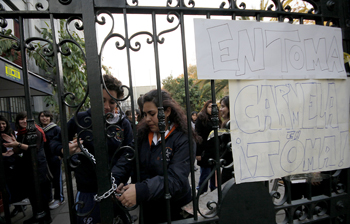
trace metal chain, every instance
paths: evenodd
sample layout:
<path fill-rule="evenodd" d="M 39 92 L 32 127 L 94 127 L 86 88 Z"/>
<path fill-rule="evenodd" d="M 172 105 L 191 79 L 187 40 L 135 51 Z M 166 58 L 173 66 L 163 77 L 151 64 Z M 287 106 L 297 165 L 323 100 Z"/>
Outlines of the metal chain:
<path fill-rule="evenodd" d="M 112 175 L 111 173 L 111 176 L 112 188 L 107 191 L 100 196 L 99 197 L 97 193 L 94 197 L 95 202 L 96 201 L 99 202 L 103 199 L 106 199 L 107 198 L 116 191 L 117 187 L 117 184 L 114 183 L 115 179 Z"/>
<path fill-rule="evenodd" d="M 110 189 L 104 193 L 100 196 L 99 197 L 97 193 L 94 197 L 94 199 L 96 202 L 100 202 L 103 198 L 104 199 L 108 198 L 111 194 L 115 193 L 117 196 L 117 193 L 115 192 L 117 188 L 117 184 L 115 184 L 115 179 L 111 172 L 111 179 L 112 185 L 111 189 Z M 94 156 L 82 145 L 82 149 L 92 160 L 94 164 L 96 164 L 96 160 Z"/>
<path fill-rule="evenodd" d="M 82 145 L 81 144 L 82 148 L 82 152 L 83 150 L 87 155 L 88 153 L 89 158 L 90 157 L 94 164 L 96 164 L 96 160 L 94 156 Z"/>

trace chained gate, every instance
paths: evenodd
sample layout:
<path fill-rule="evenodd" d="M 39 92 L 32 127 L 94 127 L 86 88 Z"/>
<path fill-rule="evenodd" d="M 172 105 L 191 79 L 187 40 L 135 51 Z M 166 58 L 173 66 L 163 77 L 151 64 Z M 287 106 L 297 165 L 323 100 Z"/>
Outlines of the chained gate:
<path fill-rule="evenodd" d="M 93 133 L 98 183 L 98 195 L 105 195 L 111 190 L 111 181 L 109 173 L 106 143 L 105 117 L 103 113 L 102 92 L 94 90 L 101 89 L 102 81 L 101 71 L 102 53 L 106 42 L 113 37 L 117 37 L 115 51 L 125 50 L 130 86 L 126 88 L 128 93 L 126 99 L 130 97 L 134 103 L 132 68 L 139 62 L 131 60 L 130 52 L 140 53 L 142 45 L 152 45 L 154 53 L 157 89 L 161 89 L 160 66 L 161 56 L 171 58 L 172 51 L 165 56 L 159 54 L 159 45 L 167 41 L 165 34 L 180 29 L 182 60 L 186 89 L 186 105 L 190 109 L 185 30 L 185 17 L 196 15 L 210 19 L 216 16 L 224 16 L 234 20 L 250 18 L 258 21 L 268 17 L 280 22 L 293 23 L 293 20 L 300 24 L 311 20 L 318 26 L 333 26 L 342 28 L 344 52 L 350 52 L 350 3 L 346 0 L 313 0 L 303 1 L 311 5 L 310 10 L 304 13 L 292 11 L 289 0 L 287 6 L 284 1 L 271 0 L 264 10 L 248 9 L 243 1 L 217 1 L 217 7 L 195 6 L 201 1 L 163 0 L 164 7 L 142 5 L 153 1 L 129 0 L 53 0 L 31 3 L 37 10 L 23 11 L 15 7 L 15 1 L 5 0 L 1 4 L 6 4 L 13 9 L 0 12 L 0 26 L 5 30 L 10 19 L 19 25 L 19 36 L 10 38 L 14 42 L 13 49 L 19 51 L 22 59 L 26 107 L 28 115 L 28 136 L 31 148 L 35 147 L 35 131 L 28 85 L 27 52 L 34 50 L 32 43 L 38 41 L 51 45 L 45 53 L 47 57 L 52 56 L 56 65 L 56 80 L 59 103 L 59 112 L 61 116 L 62 140 L 64 147 L 64 158 L 67 192 L 71 223 L 76 223 L 77 214 L 74 201 L 72 178 L 69 156 L 67 129 L 67 108 L 72 108 L 79 112 L 84 101 L 74 105 L 66 102 L 68 97 L 72 97 L 75 93 L 65 92 L 61 59 L 70 55 L 66 48 L 67 43 L 79 44 L 72 39 L 57 40 L 58 28 L 54 20 L 66 19 L 66 28 L 74 21 L 80 21 L 74 25 L 77 30 L 83 31 L 85 42 L 85 58 L 87 79 L 86 94 L 90 97 L 92 113 L 91 122 L 95 129 L 91 130 L 91 126 L 82 128 Z M 220 174 L 215 201 L 203 201 L 210 213 L 205 215 L 198 204 L 202 196 L 196 195 L 194 167 L 192 162 L 190 178 L 192 188 L 193 202 L 194 215 L 182 221 L 171 222 L 171 217 L 168 217 L 168 223 L 304 223 L 350 223 L 349 205 L 350 168 L 326 173 L 321 194 L 317 196 L 313 195 L 311 183 L 307 181 L 303 199 L 291 200 L 292 186 L 290 178 L 263 182 L 235 184 L 233 179 L 227 182 L 221 191 Z M 49 19 L 54 41 L 24 35 L 25 25 L 28 19 Z M 128 16 L 132 14 L 150 15 L 152 19 L 152 32 L 143 32 L 142 27 L 134 33 L 128 33 L 132 28 L 128 23 Z M 99 47 L 96 35 L 96 25 L 108 25 L 104 17 L 114 18 L 111 15 L 121 15 L 120 20 L 109 21 L 110 26 L 121 25 L 125 29 L 123 33 L 114 33 L 112 29 L 104 38 Z M 102 223 L 113 223 L 113 202 L 109 193 L 100 203 Z M 218 132 L 215 131 L 216 156 L 214 163 L 218 174 L 223 163 L 219 161 L 218 144 Z M 159 31 L 157 25 L 159 15 L 165 15 L 170 28 Z M 164 110 L 161 104 L 159 110 L 160 129 L 164 140 Z M 213 104 L 213 120 L 218 128 L 218 105 Z M 167 187 L 167 173 L 165 168 L 165 198 L 169 201 L 171 196 Z M 212 100 L 216 103 L 215 80 L 211 80 Z M 7 223 L 11 223 L 8 206 L 5 206 L 5 216 Z M 135 38 L 146 35 L 145 40 L 135 43 Z M 36 177 L 36 194 L 40 193 L 38 180 Z M 5 196 L 6 191 L 2 180 L 1 190 Z M 137 148 L 135 151 L 136 165 L 138 161 Z M 142 224 L 142 211 L 138 221 Z M 187 117 L 192 117 L 188 108 Z M 8 205 L 8 199 L 4 198 L 5 205 Z M 192 123 L 188 119 L 189 131 Z M 168 215 L 171 208 L 167 203 Z M 2 31 L 1 38 L 9 38 L 5 36 Z M 1 170 L 1 180 L 5 175 Z M 132 103 L 131 110 L 136 110 Z M 33 163 L 34 172 L 37 164 Z M 190 152 L 194 150 L 191 145 Z M 38 172 L 33 173 L 38 177 Z M 195 159 L 192 155 L 191 160 Z"/>

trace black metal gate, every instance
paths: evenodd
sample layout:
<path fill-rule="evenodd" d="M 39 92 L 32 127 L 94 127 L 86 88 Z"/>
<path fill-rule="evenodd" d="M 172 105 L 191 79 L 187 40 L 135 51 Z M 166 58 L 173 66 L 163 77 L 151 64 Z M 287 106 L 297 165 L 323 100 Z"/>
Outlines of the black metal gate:
<path fill-rule="evenodd" d="M 75 93 L 65 92 L 61 62 L 61 58 L 68 56 L 67 43 L 78 44 L 73 39 L 57 40 L 58 28 L 55 21 L 59 19 L 66 19 L 67 28 L 74 21 L 80 21 L 75 24 L 75 29 L 84 31 L 85 45 L 85 58 L 87 79 L 86 94 L 90 97 L 92 113 L 91 124 L 95 128 L 91 131 L 91 126 L 84 128 L 93 133 L 96 152 L 96 172 L 98 179 L 98 194 L 101 195 L 111 188 L 106 145 L 106 133 L 101 90 L 102 80 L 101 69 L 103 48 L 108 40 L 114 36 L 120 39 L 115 44 L 115 51 L 124 50 L 127 63 L 130 87 L 125 87 L 132 102 L 134 102 L 132 66 L 137 66 L 137 62 L 131 60 L 130 53 L 142 51 L 141 46 L 148 44 L 153 45 L 157 87 L 159 91 L 161 89 L 159 45 L 166 41 L 162 35 L 175 30 L 180 30 L 182 61 L 185 80 L 187 107 L 190 108 L 187 63 L 185 24 L 185 16 L 204 16 L 209 19 L 215 16 L 226 16 L 233 20 L 239 19 L 252 18 L 258 21 L 266 17 L 274 18 L 280 22 L 291 22 L 295 20 L 301 25 L 306 20 L 314 21 L 316 25 L 336 26 L 342 28 L 344 52 L 350 52 L 350 3 L 346 0 L 303 0 L 312 6 L 308 13 L 292 12 L 290 5 L 284 5 L 285 1 L 271 0 L 266 9 L 246 9 L 246 4 L 242 1 L 217 1 L 217 8 L 196 7 L 196 1 L 164 0 L 162 7 L 138 5 L 148 1 L 128 0 L 55 0 L 44 1 L 35 5 L 36 10 L 28 11 L 22 11 L 15 7 L 15 1 L 3 0 L 0 4 L 6 4 L 11 7 L 13 11 L 0 11 L 0 26 L 6 30 L 8 20 L 19 22 L 19 38 L 11 38 L 14 42 L 13 49 L 20 52 L 22 60 L 28 119 L 29 137 L 35 136 L 34 123 L 31 106 L 31 99 L 29 89 L 27 64 L 28 56 L 26 52 L 33 50 L 31 43 L 35 41 L 47 42 L 50 46 L 47 50 L 46 56 L 52 56 L 56 65 L 56 77 L 61 119 L 62 141 L 64 148 L 64 160 L 68 199 L 71 223 L 76 223 L 76 217 L 71 170 L 69 156 L 67 129 L 67 108 L 74 109 L 75 113 L 79 112 L 84 101 L 75 105 L 67 103 L 68 97 L 72 97 Z M 291 181 L 287 177 L 280 181 L 252 183 L 236 185 L 233 180 L 229 181 L 221 192 L 220 174 L 216 201 L 207 201 L 207 207 L 211 214 L 204 215 L 199 209 L 199 195 L 193 197 L 193 209 L 201 213 L 194 212 L 193 217 L 172 223 L 299 223 L 350 223 L 349 207 L 350 177 L 350 168 L 333 172 L 328 172 L 324 190 L 322 195 L 313 197 L 311 183 L 306 183 L 305 198 L 297 200 L 291 200 Z M 25 24 L 28 19 L 49 19 L 54 42 L 39 37 L 28 37 L 24 35 Z M 128 14 L 143 14 L 150 15 L 152 19 L 152 32 L 145 32 L 141 30 L 129 34 Z M 112 21 L 110 26 L 120 25 L 124 26 L 124 33 L 114 33 L 113 30 L 105 36 L 101 46 L 98 46 L 96 24 L 105 25 L 105 17 L 113 18 L 113 14 L 122 15 L 122 19 L 118 21 Z M 113 202 L 109 196 L 100 202 L 102 223 L 113 223 Z M 172 24 L 172 28 L 165 30 L 157 30 L 157 15 L 167 15 L 168 24 Z M 217 154 L 215 161 L 216 172 L 220 173 L 220 166 L 218 148 L 218 134 L 215 130 Z M 190 176 L 192 188 L 192 195 L 196 195 L 194 169 L 192 162 Z M 213 103 L 213 111 L 214 121 L 218 128 L 218 107 Z M 211 80 L 212 100 L 216 103 L 215 86 L 215 81 Z M 149 38 L 143 42 L 135 41 L 136 37 L 143 36 Z M 5 207 L 6 222 L 10 223 L 9 212 Z M 169 190 L 167 188 L 165 194 L 166 199 L 170 200 Z M 159 108 L 160 114 L 164 114 L 164 109 L 161 104 Z M 191 112 L 188 108 L 186 117 L 190 117 Z M 135 157 L 136 165 L 138 161 L 137 148 Z M 0 190 L 6 192 L 3 182 Z M 191 130 L 191 123 L 188 119 L 188 129 Z M 164 139 L 164 124 L 161 137 Z M 168 52 L 167 57 L 171 57 L 172 52 Z M 2 34 L 1 38 L 9 38 Z M 132 104 L 132 111 L 136 110 Z M 3 172 L 0 177 L 3 181 Z M 172 222 L 169 216 L 168 223 Z M 191 146 L 190 151 L 194 150 Z"/>

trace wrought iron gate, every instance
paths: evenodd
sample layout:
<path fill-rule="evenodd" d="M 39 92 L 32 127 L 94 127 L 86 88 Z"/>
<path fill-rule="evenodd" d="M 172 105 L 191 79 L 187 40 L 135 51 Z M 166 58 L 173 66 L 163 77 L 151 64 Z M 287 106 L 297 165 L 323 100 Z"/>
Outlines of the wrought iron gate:
<path fill-rule="evenodd" d="M 118 37 L 121 41 L 116 43 L 116 51 L 125 50 L 130 84 L 127 95 L 134 103 L 132 68 L 138 64 L 131 60 L 130 52 L 142 51 L 141 46 L 147 44 L 153 45 L 157 86 L 161 90 L 159 45 L 168 40 L 162 38 L 164 34 L 179 29 L 181 34 L 183 68 L 186 86 L 187 109 L 190 108 L 185 30 L 185 16 L 196 15 L 204 16 L 209 19 L 215 16 L 226 16 L 233 20 L 246 18 L 250 17 L 258 21 L 267 17 L 275 18 L 280 22 L 291 22 L 296 21 L 301 24 L 306 20 L 312 20 L 317 25 L 335 26 L 342 28 L 344 52 L 350 52 L 350 3 L 346 0 L 311 0 L 303 1 L 313 5 L 308 13 L 293 12 L 289 5 L 284 5 L 284 1 L 271 0 L 266 10 L 246 9 L 246 4 L 242 1 L 217 1 L 217 8 L 196 7 L 196 1 L 192 0 L 186 2 L 182 0 L 164 0 L 164 7 L 148 6 L 139 6 L 139 3 L 148 1 L 134 0 L 51 0 L 35 5 L 37 10 L 29 11 L 16 10 L 0 12 L 0 26 L 6 30 L 8 20 L 18 21 L 20 34 L 18 38 L 11 38 L 14 42 L 13 49 L 20 52 L 22 60 L 28 118 L 29 136 L 34 136 L 34 122 L 31 105 L 31 99 L 28 85 L 27 52 L 33 50 L 31 43 L 35 41 L 42 41 L 50 44 L 45 56 L 52 56 L 56 65 L 56 77 L 61 119 L 62 137 L 62 142 L 64 146 L 64 160 L 68 199 L 71 223 L 75 223 L 74 200 L 72 178 L 69 157 L 67 130 L 67 108 L 73 108 L 78 113 L 84 101 L 74 105 L 66 103 L 68 97 L 72 97 L 74 93 L 65 93 L 61 63 L 61 58 L 70 54 L 65 47 L 67 43 L 78 44 L 73 39 L 57 40 L 58 28 L 54 20 L 61 19 L 66 19 L 67 27 L 71 22 L 76 21 L 75 28 L 84 31 L 86 72 L 88 81 L 86 94 L 90 97 L 92 113 L 91 124 L 95 128 L 85 127 L 93 133 L 96 152 L 96 172 L 98 179 L 98 194 L 101 195 L 111 188 L 106 145 L 106 133 L 101 90 L 102 81 L 101 74 L 102 52 L 106 42 L 113 37 Z M 282 223 L 350 223 L 349 207 L 350 177 L 350 169 L 327 173 L 326 186 L 322 195 L 313 198 L 310 182 L 307 184 L 306 197 L 296 201 L 291 201 L 291 181 L 287 178 L 273 183 L 273 188 L 269 191 L 269 183 L 253 183 L 236 185 L 233 180 L 229 181 L 221 192 L 220 175 L 216 202 L 209 201 L 207 206 L 213 211 L 210 215 L 194 212 L 193 217 L 172 223 L 248 223 L 252 222 L 271 223 L 277 222 Z M 25 22 L 30 19 L 49 19 L 55 42 L 51 42 L 40 37 L 28 37 L 24 36 Z M 118 21 L 112 21 L 112 28 L 115 24 L 124 25 L 124 33 L 114 33 L 113 30 L 105 36 L 102 46 L 98 46 L 96 24 L 102 25 L 106 23 L 104 17 L 113 18 L 113 14 L 122 15 L 122 19 Z M 138 31 L 129 35 L 128 14 L 146 14 L 152 17 L 152 32 Z M 113 223 L 113 201 L 109 197 L 101 201 L 101 211 L 102 223 Z M 167 15 L 168 24 L 176 24 L 167 30 L 157 31 L 157 15 Z M 219 159 L 217 131 L 215 131 L 216 146 L 217 150 L 215 161 L 216 170 L 219 174 L 221 163 Z M 196 195 L 194 169 L 192 162 L 190 176 L 192 188 L 192 195 Z M 214 121 L 218 128 L 218 107 L 213 103 L 213 111 Z M 212 100 L 216 103 L 215 88 L 215 81 L 211 80 Z M 198 208 L 199 195 L 193 197 L 193 208 L 195 212 Z M 136 37 L 145 35 L 148 39 L 143 42 L 134 42 Z M 2 4 L 13 6 L 15 1 L 3 0 Z M 5 209 L 6 220 L 10 224 L 9 211 Z M 165 194 L 166 199 L 170 200 L 169 190 L 167 188 Z M 278 191 L 278 183 L 285 189 L 282 193 Z M 159 105 L 160 114 L 164 113 L 163 105 Z M 135 148 L 135 159 L 138 163 L 137 151 Z M 191 130 L 191 123 L 188 119 L 188 129 Z M 6 191 L 2 182 L 1 191 Z M 161 133 L 164 140 L 164 126 Z M 186 116 L 191 118 L 189 109 Z M 9 38 L 1 34 L 1 38 Z M 167 221 L 171 224 L 171 216 Z M 132 111 L 136 110 L 132 104 Z M 3 181 L 3 172 L 0 177 Z M 242 195 L 251 195 L 243 198 Z M 191 146 L 190 151 L 194 150 Z"/>

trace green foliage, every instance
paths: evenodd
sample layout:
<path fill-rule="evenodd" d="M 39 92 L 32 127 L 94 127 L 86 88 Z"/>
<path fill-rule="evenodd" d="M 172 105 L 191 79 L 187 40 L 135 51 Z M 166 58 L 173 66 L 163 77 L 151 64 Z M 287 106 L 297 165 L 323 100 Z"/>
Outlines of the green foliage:
<path fill-rule="evenodd" d="M 73 93 L 75 96 L 74 100 L 69 97 L 65 99 L 68 103 L 73 105 L 82 102 L 85 96 L 87 89 L 87 81 L 85 57 L 85 44 L 84 39 L 79 36 L 75 31 L 71 33 L 73 39 L 79 46 L 69 42 L 62 45 L 60 49 L 64 52 L 69 51 L 70 53 L 68 56 L 62 55 L 63 81 L 64 91 Z M 50 42 L 40 42 L 33 44 L 35 46 L 35 50 L 29 52 L 29 56 L 35 59 L 36 65 L 43 69 L 49 76 L 53 77 L 54 82 L 57 83 L 58 80 L 55 81 L 56 73 L 56 66 L 54 63 L 54 57 L 47 57 L 44 52 L 52 52 L 52 48 L 51 44 L 53 41 L 52 31 L 46 23 L 47 28 L 42 28 L 41 36 Z M 66 20 L 60 20 L 60 29 L 58 32 L 59 41 L 70 39 L 72 39 L 64 27 Z M 59 109 L 55 96 L 49 96 L 45 98 L 45 102 L 49 105 L 53 106 L 56 113 L 58 113 Z M 81 110 L 84 110 L 90 107 L 90 100 L 88 97 L 85 101 Z M 72 112 L 70 111 L 68 115 L 70 117 Z M 55 93 L 58 91 L 55 87 Z M 82 50 L 78 47 L 82 47 Z"/>
<path fill-rule="evenodd" d="M 10 38 L 0 37 L 0 56 L 1 56 L 11 61 L 14 61 L 18 58 L 19 54 L 20 53 L 12 49 L 12 46 L 17 42 L 12 39 L 17 39 L 13 34 L 12 36 L 12 31 L 11 29 L 7 29 L 2 33 L 1 34 Z"/>
<path fill-rule="evenodd" d="M 166 89 L 172 96 L 182 107 L 182 108 L 186 109 L 186 103 L 185 82 L 184 77 L 182 76 L 175 78 L 171 75 L 165 79 L 162 80 L 163 89 Z M 205 101 L 209 99 L 209 98 L 205 99 L 201 97 L 202 92 L 198 85 L 195 85 L 195 83 L 196 79 L 189 77 L 188 81 L 190 89 L 189 87 L 190 110 L 192 111 L 194 110 L 198 112 L 202 107 Z"/>
<path fill-rule="evenodd" d="M 198 112 L 201 110 L 203 106 L 206 101 L 212 98 L 211 91 L 211 84 L 210 80 L 198 80 L 197 75 L 197 69 L 196 65 L 189 65 L 188 70 L 188 75 L 190 102 L 190 110 L 192 111 L 194 110 Z M 166 89 L 179 104 L 186 110 L 186 106 L 185 83 L 184 76 L 183 74 L 175 78 L 171 75 L 166 78 L 162 80 L 163 89 Z M 219 101 L 223 96 L 228 94 L 228 80 L 215 80 L 215 85 L 216 97 Z"/>

